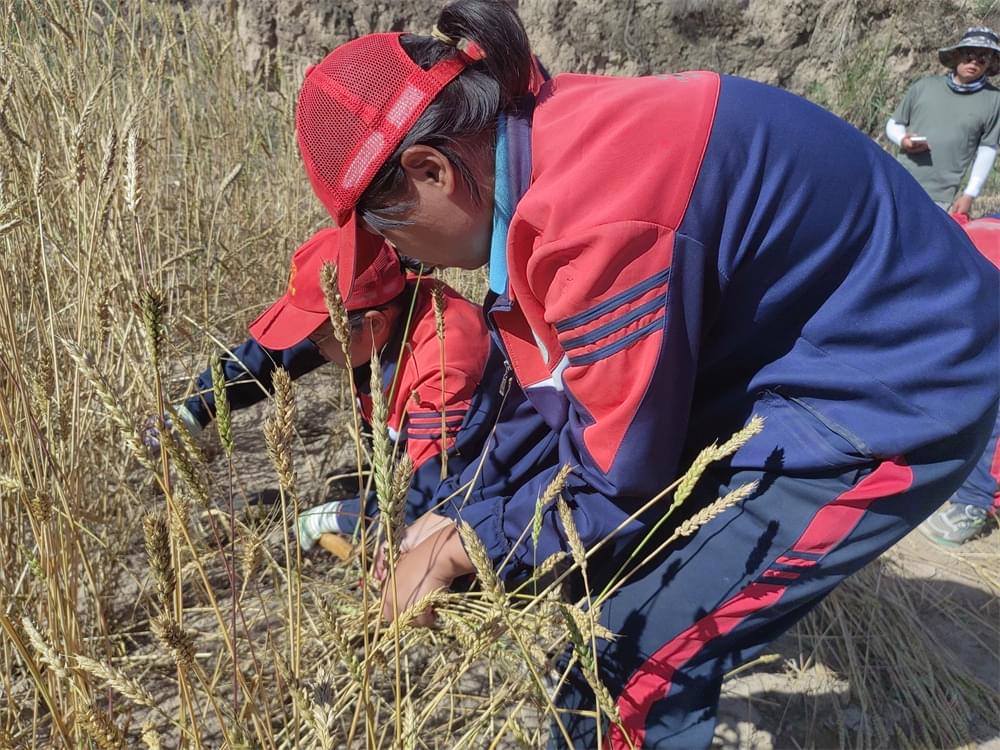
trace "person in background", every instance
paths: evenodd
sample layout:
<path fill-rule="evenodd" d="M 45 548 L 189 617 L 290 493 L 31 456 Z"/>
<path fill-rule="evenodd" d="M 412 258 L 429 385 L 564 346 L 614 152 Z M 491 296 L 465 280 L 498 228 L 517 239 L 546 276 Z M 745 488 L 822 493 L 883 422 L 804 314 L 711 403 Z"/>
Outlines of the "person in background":
<path fill-rule="evenodd" d="M 1000 506 L 1000 414 L 998 414 L 990 439 L 985 450 L 970 475 L 945 505 L 935 512 L 918 527 L 919 531 L 930 540 L 944 546 L 958 547 L 984 533 L 992 526 L 996 526 L 995 518 Z M 979 251 L 1000 271 L 1000 214 L 996 214 L 971 221 L 959 220 Z M 996 301 L 1000 304 L 1000 276 L 998 276 Z M 1000 362 L 998 366 L 998 378 L 1000 378 Z"/>
<path fill-rule="evenodd" d="M 740 78 L 700 71 L 636 78 L 560 75 L 540 85 L 533 73 L 528 38 L 514 8 L 500 0 L 456 0 L 441 11 L 433 34 L 375 33 L 345 43 L 308 71 L 299 95 L 295 126 L 307 174 L 317 196 L 343 231 L 380 233 L 401 252 L 433 265 L 489 269 L 488 323 L 529 400 L 558 436 L 558 460 L 507 492 L 488 493 L 422 517 L 409 527 L 392 577 L 383 588 L 383 614 L 388 618 L 474 569 L 456 523 L 467 523 L 503 580 L 517 582 L 554 554 L 570 552 L 569 533 L 555 508 L 537 505 L 562 465 L 571 467 L 561 493 L 583 546 L 601 549 L 587 572 L 592 593 L 613 583 L 597 617 L 616 638 L 596 640 L 596 663 L 621 723 L 603 726 L 583 672 L 574 666 L 554 697 L 562 724 L 551 737 L 555 746 L 699 748 L 710 745 L 723 677 L 803 617 L 840 582 L 908 534 L 960 485 L 985 446 L 997 410 L 997 337 L 992 270 L 962 233 L 889 155 L 841 119 L 787 92 Z M 663 519 L 664 505 L 646 506 L 707 446 L 747 425 L 754 414 L 764 417 L 763 430 L 722 465 L 709 467 L 682 508 L 693 514 L 748 483 L 757 489 L 666 552 L 627 562 Z M 607 580 L 626 565 L 632 578 Z M 496 434 L 517 434 L 501 420 Z"/>
<path fill-rule="evenodd" d="M 900 150 L 898 160 L 921 185 L 937 205 L 949 212 L 968 215 L 993 166 L 1000 136 L 1000 91 L 987 80 L 1000 70 L 1000 40 L 994 31 L 985 27 L 972 27 L 967 30 L 956 44 L 939 50 L 939 60 L 949 71 L 944 75 L 926 77 L 913 83 L 885 127 L 887 136 Z M 960 183 L 971 163 L 972 167 L 965 188 L 958 196 Z"/>

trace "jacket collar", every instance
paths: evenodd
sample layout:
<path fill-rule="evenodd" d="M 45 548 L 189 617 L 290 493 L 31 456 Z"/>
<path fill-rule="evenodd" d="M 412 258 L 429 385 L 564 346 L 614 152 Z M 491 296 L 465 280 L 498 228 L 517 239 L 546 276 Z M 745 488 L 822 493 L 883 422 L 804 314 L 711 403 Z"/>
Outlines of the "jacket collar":
<path fill-rule="evenodd" d="M 499 115 L 497 127 L 497 141 L 495 161 L 494 202 L 493 225 L 490 250 L 489 273 L 490 290 L 496 296 L 490 310 L 510 310 L 507 270 L 507 239 L 509 227 L 515 207 L 529 187 L 531 175 L 531 122 L 534 106 L 534 97 L 526 97 L 516 110 Z"/>

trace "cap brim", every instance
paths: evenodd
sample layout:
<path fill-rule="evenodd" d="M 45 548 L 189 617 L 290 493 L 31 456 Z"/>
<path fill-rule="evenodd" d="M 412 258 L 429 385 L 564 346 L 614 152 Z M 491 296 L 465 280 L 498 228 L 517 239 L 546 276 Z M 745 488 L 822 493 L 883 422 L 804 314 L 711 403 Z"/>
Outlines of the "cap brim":
<path fill-rule="evenodd" d="M 298 344 L 328 319 L 328 312 L 304 310 L 292 303 L 290 296 L 286 293 L 254 321 L 249 327 L 250 333 L 257 342 L 270 349 L 285 349 Z M 356 212 L 351 212 L 337 233 L 338 248 L 336 252 L 338 287 L 342 300 L 350 300 L 357 269 L 368 268 L 382 249 L 385 239 L 364 229 L 356 217 Z"/>
<path fill-rule="evenodd" d="M 356 210 L 352 212 L 341 225 L 339 239 L 342 244 L 339 251 L 338 286 L 343 300 L 349 300 L 356 275 L 356 269 L 365 269 L 370 265 L 382 250 L 384 238 L 366 230 L 358 219 Z M 353 253 L 346 243 L 353 243 Z"/>
<path fill-rule="evenodd" d="M 249 327 L 250 334 L 261 345 L 270 349 L 286 349 L 300 343 L 329 318 L 326 313 L 306 311 L 294 306 L 286 294 L 260 315 Z"/>

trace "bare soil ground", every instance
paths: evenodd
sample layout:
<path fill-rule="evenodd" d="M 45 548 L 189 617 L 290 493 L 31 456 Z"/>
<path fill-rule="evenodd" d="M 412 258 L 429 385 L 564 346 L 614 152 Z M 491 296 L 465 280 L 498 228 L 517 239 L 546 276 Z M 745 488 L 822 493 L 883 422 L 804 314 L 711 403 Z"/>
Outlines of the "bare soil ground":
<path fill-rule="evenodd" d="M 855 745 L 850 738 L 858 733 L 868 714 L 855 697 L 857 674 L 846 674 L 840 666 L 817 661 L 804 622 L 773 644 L 774 662 L 733 676 L 725 681 L 716 746 L 730 748 L 835 748 Z M 892 564 L 880 573 L 890 576 L 918 611 L 929 640 L 940 648 L 958 669 L 978 679 L 986 689 L 1000 690 L 1000 603 L 997 585 L 1000 564 L 1000 531 L 995 529 L 955 551 L 934 545 L 914 531 L 882 558 Z M 972 743 L 961 746 L 1000 750 L 1000 717 L 970 717 L 968 730 Z M 879 560 L 843 586 L 865 585 L 876 579 Z M 890 676 L 884 704 L 877 706 L 883 720 L 895 712 Z M 861 642 L 871 634 L 859 632 L 852 634 Z M 865 669 L 882 670 L 887 665 L 869 664 Z M 900 671 L 896 679 L 912 679 L 912 675 Z M 879 618 L 879 611 L 872 611 L 872 619 Z M 823 613 L 815 612 L 809 617 L 823 617 Z"/>
<path fill-rule="evenodd" d="M 715 745 L 724 748 L 825 748 L 856 747 L 877 710 L 879 719 L 891 727 L 900 714 L 892 679 L 913 679 L 901 666 L 893 676 L 894 666 L 873 661 L 856 671 L 835 660 L 822 658 L 835 644 L 817 648 L 816 629 L 836 630 L 826 624 L 827 613 L 817 610 L 805 621 L 776 642 L 763 658 L 729 676 L 724 685 Z M 995 530 L 957 550 L 938 548 L 915 531 L 877 562 L 845 584 L 840 600 L 856 608 L 860 600 L 872 605 L 872 632 L 849 633 L 863 646 L 867 638 L 887 638 L 875 625 L 898 618 L 879 610 L 877 592 L 858 592 L 861 587 L 873 586 L 890 592 L 894 600 L 904 599 L 918 614 L 929 641 L 939 647 L 956 667 L 1000 693 L 1000 530 Z M 323 368 L 297 381 L 297 474 L 306 502 L 319 502 L 340 484 L 349 485 L 354 443 L 345 425 L 346 386 L 333 368 Z M 236 456 L 237 496 L 245 501 L 275 492 L 277 484 L 260 429 L 267 404 L 233 414 L 238 447 Z M 985 718 L 969 717 L 969 744 L 959 746 L 1000 750 L 1000 717 Z M 320 578 L 334 563 L 319 551 L 306 558 L 307 577 Z M 871 679 L 870 692 L 876 680 L 883 686 L 878 705 L 866 705 L 871 694 L 860 695 L 858 681 Z M 212 469 L 223 472 L 222 460 L 216 455 Z"/>

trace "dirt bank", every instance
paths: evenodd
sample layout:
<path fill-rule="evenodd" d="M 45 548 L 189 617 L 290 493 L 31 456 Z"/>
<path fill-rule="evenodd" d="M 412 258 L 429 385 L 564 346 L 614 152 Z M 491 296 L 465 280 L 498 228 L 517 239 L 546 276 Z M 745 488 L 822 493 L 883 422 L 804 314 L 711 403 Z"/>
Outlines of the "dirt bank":
<path fill-rule="evenodd" d="M 540 58 L 555 72 L 571 71 L 630 75 L 669 70 L 704 68 L 741 75 L 789 88 L 833 109 L 864 129 L 875 131 L 910 78 L 938 70 L 935 51 L 968 24 L 997 22 L 997 3 L 981 0 L 930 2 L 835 0 L 523 0 L 517 4 Z M 276 64 L 297 71 L 346 39 L 373 31 L 398 30 L 427 31 L 442 3 L 438 0 L 409 0 L 405 3 L 359 0 L 342 0 L 336 3 L 286 0 L 190 0 L 187 4 L 202 8 L 234 29 L 245 68 L 259 70 Z"/>

